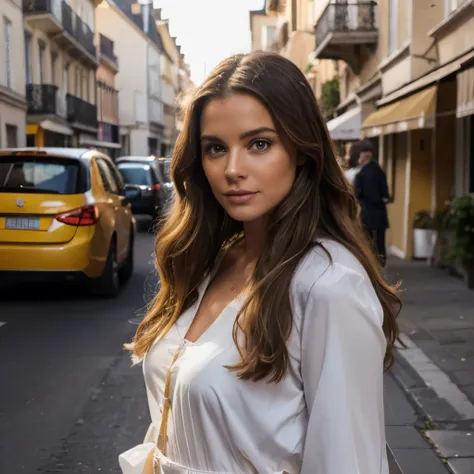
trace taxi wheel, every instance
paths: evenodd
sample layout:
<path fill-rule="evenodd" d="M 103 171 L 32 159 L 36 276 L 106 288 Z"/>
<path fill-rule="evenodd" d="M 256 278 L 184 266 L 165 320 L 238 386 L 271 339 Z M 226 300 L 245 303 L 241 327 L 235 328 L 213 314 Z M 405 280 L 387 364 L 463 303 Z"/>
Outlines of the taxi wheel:
<path fill-rule="evenodd" d="M 134 234 L 132 228 L 130 235 L 129 245 L 127 258 L 120 270 L 120 278 L 121 282 L 125 282 L 129 280 L 133 274 L 134 266 Z"/>
<path fill-rule="evenodd" d="M 93 293 L 99 296 L 112 298 L 118 296 L 120 289 L 119 270 L 116 253 L 116 245 L 115 240 L 112 240 L 103 273 L 93 284 Z"/>

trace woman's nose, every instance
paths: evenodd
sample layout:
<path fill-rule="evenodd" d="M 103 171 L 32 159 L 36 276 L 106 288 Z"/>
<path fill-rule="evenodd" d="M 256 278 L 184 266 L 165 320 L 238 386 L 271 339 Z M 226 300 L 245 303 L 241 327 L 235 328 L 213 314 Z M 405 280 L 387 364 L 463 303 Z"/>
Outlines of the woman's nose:
<path fill-rule="evenodd" d="M 228 159 L 225 172 L 225 176 L 229 179 L 237 179 L 245 177 L 244 163 L 244 159 L 243 152 L 237 149 L 229 151 L 231 152 L 228 155 Z"/>

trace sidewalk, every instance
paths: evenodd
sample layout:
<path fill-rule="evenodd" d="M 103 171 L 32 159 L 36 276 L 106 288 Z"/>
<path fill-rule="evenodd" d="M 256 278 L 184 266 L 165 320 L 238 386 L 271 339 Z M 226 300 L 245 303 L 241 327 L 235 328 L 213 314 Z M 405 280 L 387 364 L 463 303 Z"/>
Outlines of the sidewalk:
<path fill-rule="evenodd" d="M 407 348 L 398 350 L 396 354 L 397 361 L 390 374 L 386 375 L 387 433 L 388 444 L 403 474 L 444 474 L 451 472 L 458 474 L 474 474 L 474 292 L 466 289 L 462 281 L 424 263 L 390 259 L 387 270 L 391 282 L 402 281 L 402 300 L 404 305 L 399 318 L 400 331 Z M 401 388 L 415 409 L 411 415 L 408 407 L 404 406 L 397 391 Z M 441 460 L 432 458 L 435 451 Z"/>

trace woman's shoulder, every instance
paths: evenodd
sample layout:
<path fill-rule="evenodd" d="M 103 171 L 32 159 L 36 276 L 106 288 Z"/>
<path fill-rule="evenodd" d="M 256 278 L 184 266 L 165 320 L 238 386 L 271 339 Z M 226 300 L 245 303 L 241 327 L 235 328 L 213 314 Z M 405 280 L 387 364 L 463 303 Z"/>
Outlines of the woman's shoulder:
<path fill-rule="evenodd" d="M 307 253 L 298 266 L 293 278 L 291 288 L 292 299 L 303 307 L 311 295 L 317 295 L 321 297 L 339 297 L 348 298 L 359 289 L 361 285 L 368 286 L 372 289 L 372 285 L 364 267 L 354 254 L 343 245 L 333 240 L 327 239 L 318 239 L 316 245 Z"/>

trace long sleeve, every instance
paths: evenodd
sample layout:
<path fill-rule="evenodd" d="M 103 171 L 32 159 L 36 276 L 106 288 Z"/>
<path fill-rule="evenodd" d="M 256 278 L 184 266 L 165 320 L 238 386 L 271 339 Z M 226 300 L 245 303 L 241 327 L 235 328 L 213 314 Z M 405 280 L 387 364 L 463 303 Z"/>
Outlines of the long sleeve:
<path fill-rule="evenodd" d="M 363 270 L 358 270 L 351 266 L 333 263 L 311 288 L 304 311 L 301 332 L 301 368 L 305 396 L 309 417 L 301 474 L 388 474 L 385 446 L 383 400 L 383 359 L 386 345 L 382 329 L 383 313 L 371 283 Z"/>

